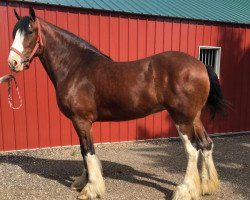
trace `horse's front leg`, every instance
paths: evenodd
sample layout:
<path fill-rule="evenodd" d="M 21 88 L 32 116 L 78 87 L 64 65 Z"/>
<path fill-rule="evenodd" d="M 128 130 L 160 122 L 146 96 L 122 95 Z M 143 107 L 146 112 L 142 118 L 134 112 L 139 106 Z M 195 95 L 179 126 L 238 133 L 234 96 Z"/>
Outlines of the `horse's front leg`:
<path fill-rule="evenodd" d="M 87 184 L 88 180 L 87 173 L 87 169 L 85 159 L 84 159 L 83 160 L 83 171 L 81 176 L 75 178 L 74 182 L 71 184 L 71 188 L 72 190 L 76 190 L 78 191 L 82 189 L 83 189 L 83 187 Z M 85 152 L 83 144 L 81 137 L 79 137 L 80 145 L 81 153 L 83 157 L 84 158 L 84 151 Z"/>
<path fill-rule="evenodd" d="M 105 185 L 104 180 L 102 175 L 102 171 L 101 164 L 98 158 L 95 153 L 94 147 L 92 139 L 91 128 L 92 125 L 90 121 L 82 119 L 79 117 L 73 117 L 72 121 L 75 128 L 78 134 L 80 142 L 82 157 L 83 155 L 84 165 L 84 169 L 82 177 L 77 178 L 71 187 L 73 187 L 77 188 L 85 186 L 80 193 L 78 197 L 80 199 L 92 199 L 99 198 L 103 196 L 105 192 Z"/>

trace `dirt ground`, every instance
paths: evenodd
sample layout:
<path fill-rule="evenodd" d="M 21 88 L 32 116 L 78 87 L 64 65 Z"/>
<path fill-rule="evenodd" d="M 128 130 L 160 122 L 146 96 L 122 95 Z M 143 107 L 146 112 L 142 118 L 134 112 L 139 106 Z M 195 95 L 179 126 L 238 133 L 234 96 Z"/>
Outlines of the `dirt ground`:
<path fill-rule="evenodd" d="M 178 141 L 159 140 L 157 141 L 129 143 L 104 144 L 96 145 L 96 150 L 102 162 L 107 191 L 104 200 L 134 200 L 138 199 L 142 200 L 152 200 L 171 199 L 172 192 L 176 185 L 181 183 L 184 177 L 186 165 L 186 159 L 182 143 Z M 0 153 L 0 200 L 22 200 L 26 199 L 30 200 L 37 199 L 45 200 L 49 199 L 72 200 L 76 199 L 78 193 L 69 189 L 73 177 L 80 175 L 82 166 L 81 158 L 79 147 L 63 147 L 61 148 L 55 148 L 26 151 L 13 152 L 9 153 L 3 152 Z M 202 199 L 209 200 L 221 199 L 232 200 L 250 199 L 250 135 L 219 138 L 214 138 L 215 144 L 214 158 L 221 180 L 220 190 L 215 195 L 202 197 Z"/>

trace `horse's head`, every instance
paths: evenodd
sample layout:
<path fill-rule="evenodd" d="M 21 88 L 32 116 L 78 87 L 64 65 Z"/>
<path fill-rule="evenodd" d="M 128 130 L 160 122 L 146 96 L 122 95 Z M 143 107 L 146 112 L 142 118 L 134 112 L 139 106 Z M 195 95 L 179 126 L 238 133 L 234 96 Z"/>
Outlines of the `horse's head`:
<path fill-rule="evenodd" d="M 14 11 L 15 15 L 18 20 L 13 30 L 13 38 L 14 40 L 12 45 L 10 51 L 8 59 L 9 67 L 10 67 L 12 71 L 14 71 L 18 72 L 28 68 L 30 63 L 35 56 L 39 55 L 40 52 L 41 54 L 43 44 L 42 41 L 39 21 L 36 17 L 34 10 L 30 6 L 29 12 L 29 16 L 21 17 L 20 17 L 16 11 L 15 9 Z"/>

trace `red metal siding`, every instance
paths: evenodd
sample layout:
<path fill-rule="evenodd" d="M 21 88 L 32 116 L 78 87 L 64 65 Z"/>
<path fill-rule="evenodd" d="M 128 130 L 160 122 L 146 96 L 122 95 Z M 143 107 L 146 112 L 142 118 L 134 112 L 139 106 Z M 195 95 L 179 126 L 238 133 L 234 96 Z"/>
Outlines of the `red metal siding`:
<path fill-rule="evenodd" d="M 220 80 L 224 94 L 232 104 L 227 118 L 217 117 L 213 123 L 206 113 L 202 118 L 209 133 L 244 131 L 250 131 L 250 84 L 248 63 L 250 63 L 250 29 L 246 27 L 197 22 L 185 20 L 175 20 L 159 18 L 134 16 L 119 14 L 113 14 L 85 11 L 75 9 L 59 8 L 48 6 L 35 6 L 37 15 L 54 24 L 70 31 L 82 37 L 94 45 L 106 54 L 118 61 L 125 61 L 138 59 L 168 50 L 182 51 L 198 58 L 198 51 L 199 45 L 221 46 L 222 50 L 221 61 Z M 7 85 L 3 84 L 0 88 L 0 150 L 26 149 L 53 146 L 78 144 L 78 138 L 69 120 L 61 114 L 57 106 L 54 89 L 39 60 L 35 59 L 29 70 L 17 75 L 20 91 L 24 101 L 23 107 L 19 111 L 14 111 L 9 108 L 7 101 Z M 167 112 L 162 112 L 141 119 L 124 122 L 113 122 L 95 123 L 93 129 L 95 142 L 112 142 L 176 136 L 177 132 L 173 123 Z M 28 8 L 25 4 L 8 3 L 0 2 L 0 17 L 1 21 L 0 38 L 1 47 L 0 52 L 0 75 L 8 74 L 7 59 L 12 39 L 12 31 L 16 21 L 13 12 L 14 7 L 22 15 L 28 15 Z M 13 90 L 15 102 L 19 102 L 17 96 Z"/>
<path fill-rule="evenodd" d="M 2 128 L 1 126 L 2 136 L 2 143 L 1 141 L 4 150 L 13 149 L 17 148 L 16 147 L 15 130 L 14 117 L 14 112 L 9 110 L 8 105 L 6 101 L 7 95 L 7 89 L 6 87 L 2 87 L 0 88 L 1 100 L 1 116 L 2 124 L 1 122 Z M 1 23 L 2 27 L 0 33 L 1 43 L 0 41 L 1 47 L 1 57 L 0 64 L 1 66 L 5 66 L 6 64 L 6 59 L 8 55 L 8 51 L 6 51 L 9 47 L 9 42 L 8 21 L 8 7 L 4 6 L 0 6 L 1 12 L 0 10 Z M 1 72 L 1 73 L 5 74 L 9 71 L 6 67 L 1 67 Z"/>
<path fill-rule="evenodd" d="M 53 85 L 49 82 L 48 85 L 48 98 L 49 118 L 49 123 L 48 121 L 49 127 L 50 139 L 49 139 L 51 147 L 52 146 L 60 146 L 61 144 L 61 126 L 60 124 L 61 120 L 60 113 L 57 107 L 55 92 Z M 52 7 L 45 10 L 45 20 L 49 21 L 54 24 L 58 23 L 57 22 L 57 11 L 56 9 Z"/>

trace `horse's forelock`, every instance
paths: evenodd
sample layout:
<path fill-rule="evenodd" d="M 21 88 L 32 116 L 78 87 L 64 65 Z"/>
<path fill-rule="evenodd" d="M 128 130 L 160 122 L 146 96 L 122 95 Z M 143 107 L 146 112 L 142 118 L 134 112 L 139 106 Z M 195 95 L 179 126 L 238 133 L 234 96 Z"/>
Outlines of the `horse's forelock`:
<path fill-rule="evenodd" d="M 22 17 L 16 24 L 13 30 L 13 38 L 14 40 L 17 31 L 19 30 L 21 31 L 19 32 L 28 31 L 30 20 L 31 20 L 29 16 L 24 16 L 26 17 Z"/>

